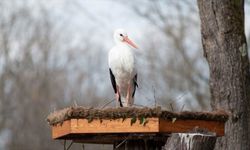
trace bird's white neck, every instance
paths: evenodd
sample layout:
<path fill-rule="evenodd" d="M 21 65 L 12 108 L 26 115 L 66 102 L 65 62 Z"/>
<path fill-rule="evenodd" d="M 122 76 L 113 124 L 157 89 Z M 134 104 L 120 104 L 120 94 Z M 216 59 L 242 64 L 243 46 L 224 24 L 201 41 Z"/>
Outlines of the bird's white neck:
<path fill-rule="evenodd" d="M 121 47 L 123 47 L 131 49 L 131 47 L 125 42 L 118 41 L 117 43 L 116 41 L 116 46 Z"/>

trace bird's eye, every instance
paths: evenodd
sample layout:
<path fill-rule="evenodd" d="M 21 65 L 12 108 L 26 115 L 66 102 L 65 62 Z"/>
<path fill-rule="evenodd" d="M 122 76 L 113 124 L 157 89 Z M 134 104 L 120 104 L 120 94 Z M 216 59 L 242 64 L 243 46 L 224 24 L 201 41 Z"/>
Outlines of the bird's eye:
<path fill-rule="evenodd" d="M 123 36 L 121 33 L 120 36 Z"/>

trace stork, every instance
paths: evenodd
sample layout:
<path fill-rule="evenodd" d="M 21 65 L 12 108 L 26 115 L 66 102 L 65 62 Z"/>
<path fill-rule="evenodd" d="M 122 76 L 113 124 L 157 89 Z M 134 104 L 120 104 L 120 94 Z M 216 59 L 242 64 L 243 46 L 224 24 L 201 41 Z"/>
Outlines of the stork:
<path fill-rule="evenodd" d="M 124 106 L 127 107 L 132 106 L 134 103 L 134 98 L 137 85 L 137 74 L 135 57 L 134 53 L 133 48 L 137 48 L 137 47 L 129 38 L 126 31 L 123 29 L 117 29 L 116 31 L 115 29 L 113 36 L 115 44 L 115 45 L 109 52 L 109 58 L 108 58 L 110 77 L 111 81 L 115 94 L 117 103 L 122 107 Z"/>

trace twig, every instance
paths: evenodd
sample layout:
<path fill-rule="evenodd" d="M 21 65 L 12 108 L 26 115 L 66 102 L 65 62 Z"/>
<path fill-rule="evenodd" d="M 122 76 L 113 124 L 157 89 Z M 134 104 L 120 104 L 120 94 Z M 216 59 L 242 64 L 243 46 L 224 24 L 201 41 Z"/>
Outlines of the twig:
<path fill-rule="evenodd" d="M 70 144 L 66 150 L 69 150 L 71 146 L 72 146 L 74 142 L 72 140 Z"/>
<path fill-rule="evenodd" d="M 137 104 L 133 104 L 134 106 L 145 107 L 144 105 Z"/>
<path fill-rule="evenodd" d="M 64 140 L 64 150 L 66 150 L 66 140 Z"/>
<path fill-rule="evenodd" d="M 115 147 L 115 149 L 119 148 L 123 143 L 127 141 L 128 137 L 126 138 L 120 143 Z"/>
<path fill-rule="evenodd" d="M 112 100 L 107 103 L 105 103 L 102 107 L 101 105 L 101 109 L 105 108 L 105 107 L 114 101 L 116 100 L 114 99 L 112 99 Z"/>
<path fill-rule="evenodd" d="M 78 105 L 75 99 L 74 101 L 74 106 L 77 107 Z"/>
<path fill-rule="evenodd" d="M 184 92 L 184 93 L 176 98 L 176 100 L 171 100 L 169 104 L 172 111 L 174 111 L 173 103 L 172 102 L 178 103 L 177 102 L 183 99 L 180 98 L 183 98 L 187 93 L 188 92 Z M 184 104 L 181 109 L 181 112 L 184 108 L 185 104 Z"/>
<path fill-rule="evenodd" d="M 185 106 L 185 105 L 184 103 L 181 109 L 182 112 L 183 110 Z"/>
<path fill-rule="evenodd" d="M 69 146 L 67 148 L 67 142 L 68 141 L 64 140 L 64 150 L 69 150 L 71 146 L 72 146 L 74 142 L 72 140 Z"/>
<path fill-rule="evenodd" d="M 187 93 L 188 92 L 184 92 L 183 94 L 177 97 L 176 101 L 182 100 L 180 99 L 183 98 Z"/>
<path fill-rule="evenodd" d="M 170 103 L 170 107 L 173 112 L 174 112 L 174 109 L 172 103 Z"/>
<path fill-rule="evenodd" d="M 154 106 L 156 109 L 156 97 L 155 94 L 156 96 L 155 92 L 156 94 L 155 89 L 153 85 L 153 92 L 154 96 L 153 94 L 154 98 Z"/>

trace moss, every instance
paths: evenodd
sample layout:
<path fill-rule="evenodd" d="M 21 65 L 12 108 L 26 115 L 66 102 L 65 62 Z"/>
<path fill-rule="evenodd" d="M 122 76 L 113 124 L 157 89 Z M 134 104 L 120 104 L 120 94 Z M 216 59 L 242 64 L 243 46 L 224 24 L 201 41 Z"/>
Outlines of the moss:
<path fill-rule="evenodd" d="M 246 56 L 247 54 L 247 48 L 246 43 L 243 43 L 243 45 L 239 47 L 239 51 L 240 51 L 242 57 Z"/>
<path fill-rule="evenodd" d="M 187 111 L 176 113 L 165 110 L 162 110 L 161 107 L 151 108 L 146 107 L 144 108 L 125 107 L 121 108 L 108 108 L 103 110 L 99 109 L 90 108 L 78 107 L 70 107 L 51 113 L 47 118 L 47 120 L 50 125 L 54 125 L 70 119 L 86 119 L 90 122 L 94 119 L 100 119 L 98 120 L 109 119 L 111 120 L 116 119 L 120 119 L 120 118 L 124 120 L 127 118 L 133 118 L 132 125 L 137 119 L 144 124 L 148 121 L 147 120 L 146 118 L 153 117 L 159 117 L 163 119 L 166 119 L 173 120 L 173 118 L 178 119 L 186 119 L 205 120 L 226 121 L 228 118 L 228 114 L 222 111 L 210 112 L 189 112 Z"/>

